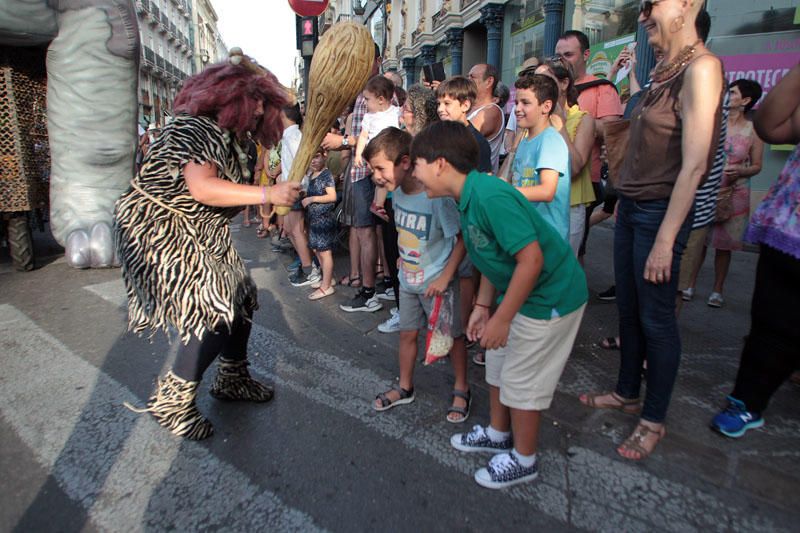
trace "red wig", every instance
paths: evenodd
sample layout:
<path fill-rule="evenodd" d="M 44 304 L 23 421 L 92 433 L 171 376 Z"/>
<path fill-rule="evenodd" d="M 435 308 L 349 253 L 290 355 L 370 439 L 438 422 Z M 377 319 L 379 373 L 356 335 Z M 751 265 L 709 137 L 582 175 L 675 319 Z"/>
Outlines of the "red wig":
<path fill-rule="evenodd" d="M 272 73 L 254 66 L 248 61 L 235 66 L 227 61 L 210 66 L 200 73 L 187 79 L 174 101 L 174 113 L 184 113 L 194 116 L 204 116 L 214 119 L 221 128 L 232 130 L 241 138 L 248 132 L 265 147 L 275 145 L 282 136 L 283 127 L 280 115 L 280 110 L 290 102 L 287 92 Z M 263 116 L 259 117 L 256 114 L 259 101 L 263 104 Z"/>

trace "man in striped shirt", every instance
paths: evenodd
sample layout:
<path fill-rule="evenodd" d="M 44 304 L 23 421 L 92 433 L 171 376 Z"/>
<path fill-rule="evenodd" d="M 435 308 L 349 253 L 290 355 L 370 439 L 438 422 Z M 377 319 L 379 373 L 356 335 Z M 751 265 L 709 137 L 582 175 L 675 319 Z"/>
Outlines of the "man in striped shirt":
<path fill-rule="evenodd" d="M 680 298 L 677 298 L 676 313 L 680 313 L 683 301 L 690 301 L 695 293 L 694 283 L 696 279 L 704 258 L 706 241 L 711 227 L 715 220 L 717 199 L 721 184 L 722 175 L 726 160 L 725 146 L 727 138 L 727 127 L 730 108 L 730 96 L 726 86 L 723 101 L 721 133 L 715 155 L 713 165 L 705 182 L 696 192 L 693 212 L 694 217 L 690 235 L 681 261 L 678 289 Z M 706 10 L 702 10 L 697 19 L 696 24 L 699 37 L 706 42 L 710 28 L 710 18 Z"/>

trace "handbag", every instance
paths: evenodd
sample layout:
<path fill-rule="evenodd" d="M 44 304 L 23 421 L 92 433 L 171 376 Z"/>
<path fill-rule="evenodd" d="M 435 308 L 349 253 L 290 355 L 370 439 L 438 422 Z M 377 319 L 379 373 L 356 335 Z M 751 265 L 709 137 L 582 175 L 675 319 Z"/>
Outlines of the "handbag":
<path fill-rule="evenodd" d="M 715 223 L 721 223 L 727 221 L 733 216 L 733 186 L 724 186 L 726 187 L 721 187 L 718 193 L 715 214 Z"/>

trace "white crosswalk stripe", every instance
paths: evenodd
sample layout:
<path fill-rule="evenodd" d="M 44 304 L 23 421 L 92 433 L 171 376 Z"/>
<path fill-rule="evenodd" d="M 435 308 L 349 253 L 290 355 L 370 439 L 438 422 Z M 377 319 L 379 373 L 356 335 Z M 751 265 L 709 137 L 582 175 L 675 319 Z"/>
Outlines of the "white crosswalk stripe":
<path fill-rule="evenodd" d="M 607 457 L 587 448 L 575 446 L 569 449 L 569 459 L 555 450 L 541 450 L 540 455 L 541 471 L 539 481 L 504 491 L 510 496 L 547 515 L 576 527 L 593 530 L 604 529 L 606 523 L 626 531 L 650 531 L 654 527 L 671 531 L 724 530 L 734 523 L 739 530 L 774 530 L 774 525 L 765 516 L 753 516 L 705 492 L 656 476 L 634 465 Z M 471 483 L 472 472 L 484 465 L 485 457 L 457 453 L 449 446 L 449 437 L 456 429 L 448 424 L 421 423 L 444 413 L 444 402 L 419 393 L 413 405 L 381 414 L 372 410 L 370 401 L 376 392 L 387 389 L 388 378 L 345 359 L 323 352 L 302 349 L 293 340 L 256 323 L 251 336 L 250 347 L 254 372 L 272 379 L 279 389 L 284 387 L 317 403 L 349 416 L 381 437 L 399 440 L 408 448 L 425 454 L 443 466 L 465 474 L 464 483 Z M 87 287 L 90 291 L 116 306 L 125 305 L 121 280 Z M 645 493 L 647 497 L 637 498 L 635 505 L 631 504 L 632 493 Z"/>
<path fill-rule="evenodd" d="M 237 517 L 237 528 L 248 531 L 319 530 L 309 516 L 286 505 L 271 492 L 249 482 L 245 474 L 218 459 L 201 445 L 170 438 L 153 420 L 130 413 L 121 406 L 124 401 L 138 402 L 128 389 L 85 361 L 10 305 L 0 305 L 0 351 L 14 356 L 5 358 L 3 372 L 0 376 L 0 413 L 72 500 L 86 506 L 91 521 L 99 530 L 120 531 L 160 529 L 164 523 L 180 524 L 180 529 L 188 531 L 225 528 L 231 516 Z M 158 496 L 179 494 L 188 501 L 205 503 L 190 507 L 191 513 L 175 509 Z"/>

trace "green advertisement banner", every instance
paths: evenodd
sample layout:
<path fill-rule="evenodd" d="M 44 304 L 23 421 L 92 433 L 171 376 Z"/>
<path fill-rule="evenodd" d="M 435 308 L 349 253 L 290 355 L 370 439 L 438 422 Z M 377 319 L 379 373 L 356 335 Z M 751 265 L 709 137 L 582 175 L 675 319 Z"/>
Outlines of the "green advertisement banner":
<path fill-rule="evenodd" d="M 596 44 L 590 47 L 590 56 L 587 65 L 587 72 L 601 78 L 608 78 L 612 65 L 622 50 L 627 46 L 635 46 L 635 33 L 631 33 L 614 39 Z M 616 84 L 623 101 L 627 99 L 629 91 L 629 82 L 627 77 L 626 77 Z M 641 84 L 643 80 L 639 80 Z"/>

